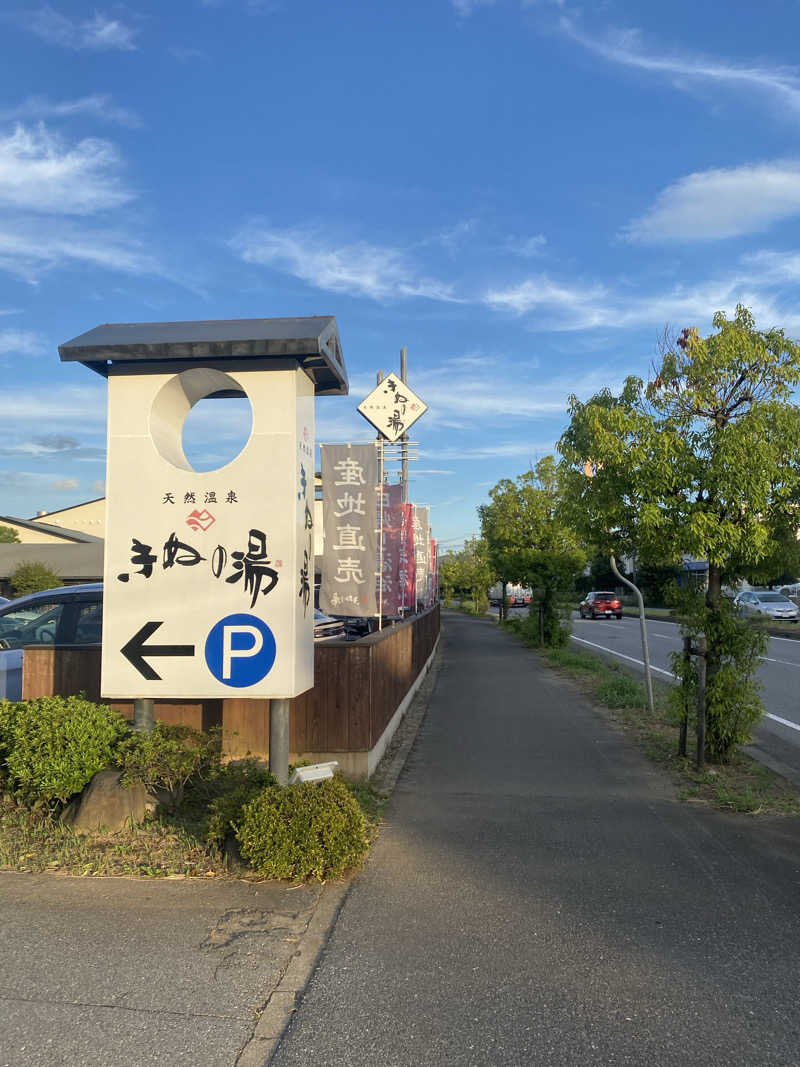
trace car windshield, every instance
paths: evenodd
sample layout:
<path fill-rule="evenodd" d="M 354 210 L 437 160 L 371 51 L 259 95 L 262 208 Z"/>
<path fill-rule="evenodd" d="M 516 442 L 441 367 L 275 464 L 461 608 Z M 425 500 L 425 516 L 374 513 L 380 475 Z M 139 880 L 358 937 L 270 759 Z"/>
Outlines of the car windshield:
<path fill-rule="evenodd" d="M 785 596 L 775 593 L 756 594 L 757 601 L 764 603 L 777 603 L 784 604 L 789 603 Z"/>
<path fill-rule="evenodd" d="M 14 610 L 6 610 L 0 617 L 0 649 L 13 649 L 20 648 L 27 644 L 50 644 L 54 642 L 64 604 L 43 601 Z"/>

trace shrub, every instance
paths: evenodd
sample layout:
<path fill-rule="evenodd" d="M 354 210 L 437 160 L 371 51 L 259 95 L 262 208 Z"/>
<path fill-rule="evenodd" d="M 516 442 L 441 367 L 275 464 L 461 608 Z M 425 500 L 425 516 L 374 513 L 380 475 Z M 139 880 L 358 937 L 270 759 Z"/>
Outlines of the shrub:
<path fill-rule="evenodd" d="M 317 783 L 298 783 L 283 787 L 269 786 L 243 808 L 241 820 L 235 827 L 242 854 L 260 875 L 278 879 L 315 877 L 321 881 L 341 874 L 344 870 L 361 862 L 368 848 L 365 818 L 343 779 L 337 777 Z"/>
<path fill-rule="evenodd" d="M 15 596 L 19 597 L 54 588 L 61 587 L 63 583 L 57 573 L 43 563 L 31 562 L 19 565 L 10 576 L 10 582 L 13 588 Z"/>
<path fill-rule="evenodd" d="M 735 754 L 738 747 L 749 742 L 753 730 L 764 711 L 757 672 L 767 645 L 767 635 L 750 627 L 747 619 L 739 617 L 731 603 L 723 599 L 718 612 L 707 608 L 703 594 L 690 591 L 682 595 L 673 591 L 673 598 L 685 620 L 682 626 L 682 635 L 689 636 L 695 648 L 700 635 L 705 634 L 709 649 L 706 691 L 706 758 L 721 763 L 728 762 Z M 688 724 L 696 723 L 697 683 L 697 660 L 694 656 L 687 664 L 682 652 L 672 653 L 672 668 L 681 685 L 671 691 L 669 700 L 673 716 L 678 722 L 688 712 Z"/>
<path fill-rule="evenodd" d="M 135 781 L 140 782 L 150 788 L 162 788 L 170 791 L 175 797 L 179 797 L 186 782 L 195 774 L 200 774 L 219 763 L 219 737 L 215 734 L 205 734 L 190 727 L 156 722 L 151 732 L 132 732 L 120 744 L 113 760 L 123 772 L 123 781 L 127 783 Z"/>
<path fill-rule="evenodd" d="M 265 787 L 276 784 L 273 775 L 253 760 L 246 760 L 223 768 L 214 783 L 214 788 L 221 791 L 208 805 L 209 818 L 205 837 L 208 842 L 222 848 L 227 836 L 234 831 L 234 826 L 241 820 L 243 807 L 255 798 Z"/>
<path fill-rule="evenodd" d="M 80 696 L 62 697 L 54 696 L 12 704 L 4 703 L 0 718 L 0 758 L 4 759 L 10 783 L 27 801 L 64 802 L 72 795 L 81 791 L 97 772 L 111 766 L 115 746 L 126 731 L 125 720 L 107 706 L 95 704 Z"/>

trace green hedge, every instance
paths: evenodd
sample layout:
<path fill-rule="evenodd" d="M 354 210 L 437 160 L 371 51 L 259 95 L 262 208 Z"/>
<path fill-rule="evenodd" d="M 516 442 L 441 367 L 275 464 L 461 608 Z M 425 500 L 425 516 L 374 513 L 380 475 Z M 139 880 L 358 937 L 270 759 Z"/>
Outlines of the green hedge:
<path fill-rule="evenodd" d="M 360 807 L 341 777 L 315 783 L 299 783 L 283 787 L 269 786 L 243 807 L 241 819 L 235 828 L 242 854 L 260 875 L 277 879 L 305 879 L 313 876 L 321 881 L 339 875 L 346 869 L 360 864 L 368 849 L 366 822 Z"/>
<path fill-rule="evenodd" d="M 127 731 L 125 720 L 108 706 L 95 704 L 81 696 L 60 697 L 52 696 L 24 702 L 0 702 L 0 754 L 5 778 L 12 789 L 28 802 L 66 802 L 70 796 L 81 791 L 97 772 L 111 766 L 114 748 Z"/>

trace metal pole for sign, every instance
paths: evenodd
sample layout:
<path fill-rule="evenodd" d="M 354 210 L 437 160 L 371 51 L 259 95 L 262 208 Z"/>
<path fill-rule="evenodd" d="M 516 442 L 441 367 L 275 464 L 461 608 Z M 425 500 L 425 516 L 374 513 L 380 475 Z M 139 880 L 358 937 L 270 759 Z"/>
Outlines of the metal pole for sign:
<path fill-rule="evenodd" d="M 384 576 L 383 567 L 384 545 L 384 452 L 383 441 L 379 439 L 378 444 L 380 456 L 379 495 L 379 605 L 378 630 L 382 630 L 383 605 L 383 590 Z"/>
<path fill-rule="evenodd" d="M 640 624 L 646 686 L 649 714 L 654 716 L 654 703 L 653 692 L 646 627 L 645 611 L 643 599 L 641 592 L 632 582 L 622 576 L 618 570 L 614 553 L 610 557 L 610 563 L 612 571 L 622 583 L 630 588 L 636 595 L 639 608 Z"/>
<path fill-rule="evenodd" d="M 380 460 L 380 469 L 378 490 L 379 495 L 379 568 L 378 599 L 379 603 L 378 630 L 382 631 L 383 603 L 383 505 L 384 463 L 383 435 L 379 432 L 376 438 L 376 444 L 379 450 Z M 384 375 L 380 369 L 377 373 L 377 385 L 381 385 Z"/>
<path fill-rule="evenodd" d="M 276 780 L 278 785 L 285 786 L 288 781 L 289 753 L 290 699 L 270 699 L 270 731 L 269 754 L 269 768 Z"/>
<path fill-rule="evenodd" d="M 406 431 L 401 438 L 401 470 L 402 500 L 403 504 L 408 503 L 408 477 L 409 473 L 408 466 L 408 434 Z M 407 346 L 403 346 L 401 350 L 401 380 L 403 384 L 407 384 Z"/>
<path fill-rule="evenodd" d="M 133 703 L 133 730 L 135 731 L 148 733 L 152 732 L 154 725 L 154 700 L 149 698 L 144 698 L 140 699 L 135 699 Z"/>

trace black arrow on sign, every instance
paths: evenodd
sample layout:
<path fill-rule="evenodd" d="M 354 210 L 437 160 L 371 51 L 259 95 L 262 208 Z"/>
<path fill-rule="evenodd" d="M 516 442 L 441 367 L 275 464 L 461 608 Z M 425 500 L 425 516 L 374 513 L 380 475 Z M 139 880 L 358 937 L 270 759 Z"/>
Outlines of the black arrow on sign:
<path fill-rule="evenodd" d="M 159 621 L 151 621 L 144 624 L 134 636 L 122 647 L 121 652 L 136 670 L 147 680 L 161 680 L 161 677 L 144 658 L 145 654 L 149 657 L 190 657 L 195 655 L 195 645 L 146 645 L 146 641 L 164 624 Z"/>

